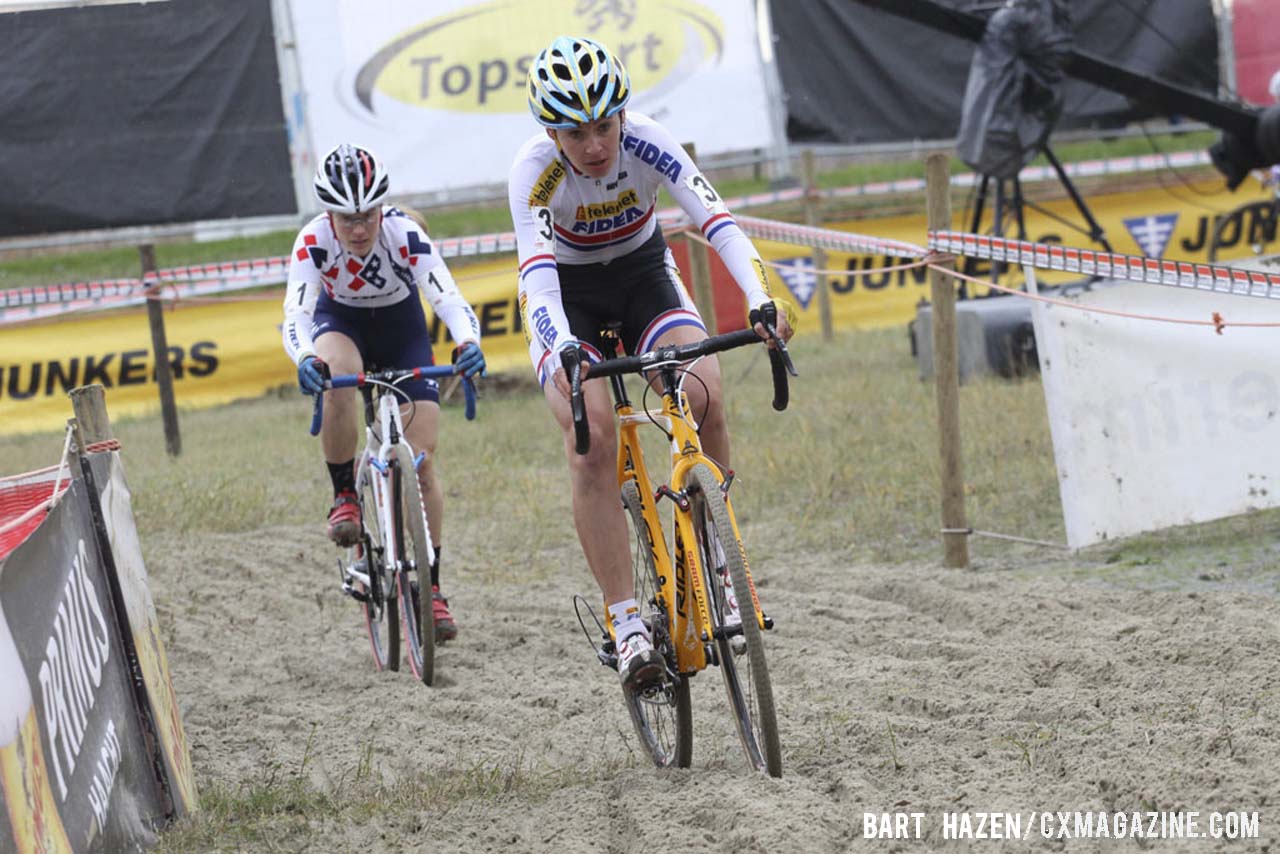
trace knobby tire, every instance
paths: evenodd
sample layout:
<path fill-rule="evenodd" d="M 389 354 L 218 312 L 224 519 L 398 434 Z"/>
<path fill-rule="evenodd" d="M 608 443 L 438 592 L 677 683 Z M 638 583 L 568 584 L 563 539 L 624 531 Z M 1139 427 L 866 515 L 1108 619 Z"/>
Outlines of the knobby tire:
<path fill-rule="evenodd" d="M 387 557 L 377 504 L 375 478 L 379 476 L 365 457 L 361 463 L 357 478 L 357 493 L 359 498 L 363 533 L 361 543 L 348 551 L 348 562 L 353 564 L 364 553 L 366 569 L 373 586 L 369 588 L 357 582 L 367 598 L 362 606 L 376 670 L 399 670 L 400 624 L 399 610 L 394 591 L 394 578 L 386 568 Z"/>
<path fill-rule="evenodd" d="M 392 470 L 392 497 L 397 501 L 394 511 L 397 547 L 401 568 L 397 584 L 403 621 L 405 642 L 412 672 L 427 686 L 434 682 L 435 652 L 434 624 L 432 616 L 429 544 L 423 501 L 412 453 L 406 445 L 398 443 L 395 447 Z M 415 581 L 420 589 L 415 603 L 412 588 Z"/>
<path fill-rule="evenodd" d="M 742 622 L 742 635 L 745 640 L 745 653 L 734 655 L 729 637 L 716 638 L 717 654 L 738 733 L 747 756 L 753 767 L 775 777 L 782 777 L 781 751 L 774 702 L 762 635 L 748 581 L 745 560 L 734 531 L 730 509 L 722 494 L 718 480 L 706 464 L 700 462 L 691 469 L 684 486 L 691 503 L 691 512 L 714 628 L 720 628 L 724 596 L 723 585 L 715 570 L 717 541 L 735 593 Z"/>

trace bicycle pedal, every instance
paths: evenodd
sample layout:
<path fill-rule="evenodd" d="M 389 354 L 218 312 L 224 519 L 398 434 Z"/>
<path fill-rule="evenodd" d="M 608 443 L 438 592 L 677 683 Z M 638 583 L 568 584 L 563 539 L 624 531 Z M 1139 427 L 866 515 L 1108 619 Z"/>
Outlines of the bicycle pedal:
<path fill-rule="evenodd" d="M 354 587 L 349 583 L 344 583 L 342 586 L 343 593 L 360 602 L 365 603 L 369 602 L 369 598 L 367 593 Z"/>
<path fill-rule="evenodd" d="M 613 640 L 605 640 L 601 647 L 597 648 L 597 656 L 601 664 L 610 668 L 616 671 L 618 667 L 618 658 Z"/>

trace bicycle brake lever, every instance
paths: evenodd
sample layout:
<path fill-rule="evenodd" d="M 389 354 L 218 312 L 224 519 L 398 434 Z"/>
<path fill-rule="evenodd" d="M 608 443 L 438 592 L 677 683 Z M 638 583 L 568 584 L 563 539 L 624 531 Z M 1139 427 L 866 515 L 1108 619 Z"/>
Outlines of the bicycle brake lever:
<path fill-rule="evenodd" d="M 789 355 L 789 352 L 785 342 L 777 333 L 776 329 L 771 324 L 761 321 L 770 340 L 776 344 L 776 348 L 782 357 L 783 363 L 788 373 L 793 377 L 799 376 Z"/>

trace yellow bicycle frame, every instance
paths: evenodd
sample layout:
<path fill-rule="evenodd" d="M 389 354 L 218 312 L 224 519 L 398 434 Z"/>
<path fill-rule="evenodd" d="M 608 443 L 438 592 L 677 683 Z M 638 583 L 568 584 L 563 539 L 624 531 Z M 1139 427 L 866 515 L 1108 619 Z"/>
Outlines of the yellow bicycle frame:
<path fill-rule="evenodd" d="M 699 463 L 706 464 L 722 487 L 724 482 L 719 467 L 703 453 L 698 434 L 687 416 L 687 398 L 677 402 L 673 395 L 664 394 L 662 412 L 636 412 L 628 401 L 614 404 L 619 424 L 618 481 L 620 488 L 628 479 L 636 482 L 641 500 L 642 514 L 649 531 L 654 562 L 659 580 L 658 603 L 670 616 L 670 632 L 680 674 L 691 674 L 707 667 L 707 651 L 713 641 L 711 634 L 712 625 L 689 505 L 673 499 L 674 563 L 657 511 L 655 493 L 644 458 L 639 436 L 639 426 L 656 420 L 671 437 L 671 485 L 683 484 L 692 468 Z M 734 541 L 742 557 L 758 622 L 763 630 L 765 622 L 751 576 L 735 515 L 729 504 Z"/>

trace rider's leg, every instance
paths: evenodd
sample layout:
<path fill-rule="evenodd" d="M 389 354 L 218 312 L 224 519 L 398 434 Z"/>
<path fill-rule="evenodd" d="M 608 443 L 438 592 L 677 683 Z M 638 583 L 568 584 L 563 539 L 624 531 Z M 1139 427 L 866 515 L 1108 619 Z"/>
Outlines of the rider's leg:
<path fill-rule="evenodd" d="M 353 387 L 325 391 L 323 417 L 321 429 L 321 444 L 326 461 L 335 464 L 354 460 L 358 439 L 355 421 L 357 392 Z M 314 342 L 318 357 L 328 365 L 331 375 L 354 374 L 364 369 L 360 353 L 352 338 L 339 332 L 330 331 L 321 334 Z"/>
<path fill-rule="evenodd" d="M 722 470 L 730 468 L 730 445 L 723 401 L 721 373 L 717 357 L 712 355 L 699 360 L 692 370 L 698 379 L 688 378 L 683 386 L 689 400 L 691 413 L 699 426 L 699 435 L 705 454 L 716 461 Z M 658 338 L 658 344 L 667 345 L 693 343 L 708 337 L 702 329 L 691 325 L 683 325 L 671 329 Z M 658 382 L 655 378 L 655 388 Z"/>
<path fill-rule="evenodd" d="M 591 429 L 590 450 L 585 456 L 576 453 L 570 404 L 551 381 L 544 386 L 545 396 L 562 431 L 565 451 L 569 463 L 574 520 L 585 557 L 605 599 L 606 617 L 615 639 L 619 672 L 625 690 L 638 690 L 660 678 L 665 669 L 661 657 L 652 646 L 648 629 L 640 619 L 632 575 L 629 537 L 616 475 L 616 445 L 613 404 L 606 382 L 589 380 L 584 386 L 584 400 Z"/>
<path fill-rule="evenodd" d="M 327 535 L 340 546 L 353 546 L 359 537 L 360 521 L 354 481 L 354 460 L 357 443 L 355 388 L 332 389 L 324 393 L 324 409 L 321 427 L 321 444 L 333 485 L 334 498 L 327 525 Z M 329 331 L 315 338 L 315 345 L 318 357 L 327 364 L 332 376 L 360 372 L 363 364 L 359 350 L 351 338 L 341 332 Z"/>
<path fill-rule="evenodd" d="M 607 384 L 602 381 L 588 381 L 584 386 L 584 395 L 591 432 L 591 446 L 587 455 L 577 455 L 569 403 L 551 381 L 545 384 L 544 393 L 552 412 L 562 431 L 565 452 L 569 465 L 574 521 L 587 563 L 601 590 L 607 606 L 635 597 L 631 573 L 630 546 L 616 475 L 616 443 L 612 402 Z"/>
<path fill-rule="evenodd" d="M 414 452 L 426 454 L 417 470 L 433 549 L 436 559 L 429 569 L 433 624 L 437 641 L 451 640 L 457 636 L 457 624 L 449 609 L 447 600 L 441 592 L 440 567 L 443 509 L 443 493 L 434 464 L 438 439 L 440 412 L 439 404 L 432 400 L 418 400 L 412 419 L 409 418 L 409 406 L 402 407 L 402 418 L 405 422 L 405 435 Z"/>
<path fill-rule="evenodd" d="M 440 411 L 438 403 L 428 400 L 418 400 L 410 420 L 410 407 L 404 405 L 401 410 L 402 419 L 405 423 L 405 436 L 414 451 L 419 454 L 425 453 L 425 457 L 417 470 L 433 546 L 438 545 L 442 537 L 443 495 L 439 481 L 435 474 L 434 462 L 438 438 Z"/>

